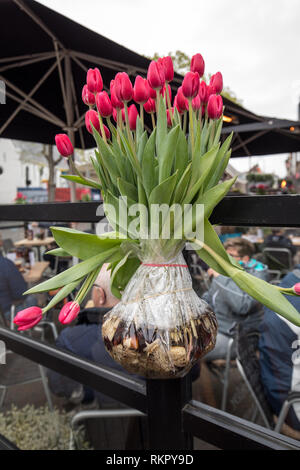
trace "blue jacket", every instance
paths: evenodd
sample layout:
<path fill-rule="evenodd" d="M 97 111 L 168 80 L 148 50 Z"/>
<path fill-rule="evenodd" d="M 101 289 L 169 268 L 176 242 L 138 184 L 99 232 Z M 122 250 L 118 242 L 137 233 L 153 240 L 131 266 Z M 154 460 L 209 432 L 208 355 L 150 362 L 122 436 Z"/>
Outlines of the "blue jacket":
<path fill-rule="evenodd" d="M 14 301 L 24 299 L 22 295 L 27 289 L 27 285 L 22 275 L 12 261 L 0 255 L 0 307 L 3 312 L 9 311 L 11 305 Z"/>
<path fill-rule="evenodd" d="M 263 320 L 260 326 L 260 337 L 259 344 L 261 377 L 266 395 L 274 413 L 278 415 L 289 391 L 300 391 L 300 356 L 299 352 L 300 340 L 300 328 L 295 326 L 272 311 L 265 307 Z M 286 275 L 281 281 L 280 286 L 285 287 L 290 287 L 300 281 L 300 264 L 294 270 Z M 294 405 L 287 419 L 287 423 L 294 428 L 300 430 L 300 403 Z M 292 305 L 300 312 L 300 297 L 286 296 Z"/>
<path fill-rule="evenodd" d="M 242 321 L 247 323 L 247 328 L 251 324 L 256 329 L 261 319 L 262 313 L 262 307 L 256 300 L 240 289 L 232 279 L 222 275 L 213 279 L 210 288 L 202 297 L 212 308 L 216 315 L 218 323 L 218 331 L 224 334 L 228 333 L 233 324 L 236 322 Z M 253 275 L 267 281 L 268 274 L 267 266 L 251 258 L 249 263 L 244 266 L 246 271 Z"/>

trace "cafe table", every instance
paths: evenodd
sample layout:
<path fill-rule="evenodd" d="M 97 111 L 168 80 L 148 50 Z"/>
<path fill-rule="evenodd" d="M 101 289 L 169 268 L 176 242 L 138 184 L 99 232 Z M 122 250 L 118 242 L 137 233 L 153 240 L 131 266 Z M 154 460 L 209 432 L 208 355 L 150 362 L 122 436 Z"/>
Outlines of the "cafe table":
<path fill-rule="evenodd" d="M 25 281 L 29 284 L 34 284 L 40 281 L 45 271 L 48 267 L 50 263 L 45 261 L 38 261 L 30 268 L 22 273 L 23 276 Z"/>
<path fill-rule="evenodd" d="M 43 239 L 34 238 L 31 240 L 26 238 L 18 241 L 14 243 L 15 247 L 17 248 L 21 247 L 28 248 L 34 248 L 34 247 L 38 249 L 38 260 L 41 261 L 41 250 L 40 252 L 41 247 L 50 245 L 51 244 L 55 242 L 55 241 L 54 237 L 46 237 Z"/>

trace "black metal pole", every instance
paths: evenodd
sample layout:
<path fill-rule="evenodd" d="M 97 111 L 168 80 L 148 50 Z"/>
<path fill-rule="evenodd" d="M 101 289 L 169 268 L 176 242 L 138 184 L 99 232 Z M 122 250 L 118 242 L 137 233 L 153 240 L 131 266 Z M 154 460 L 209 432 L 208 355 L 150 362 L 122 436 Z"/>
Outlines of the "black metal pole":
<path fill-rule="evenodd" d="M 191 399 L 192 394 L 191 379 L 189 375 L 181 379 L 159 380 L 147 380 L 147 409 L 149 437 L 149 445 L 151 450 L 191 450 L 193 447 L 193 442 L 192 435 L 183 431 L 182 416 L 182 409 Z"/>

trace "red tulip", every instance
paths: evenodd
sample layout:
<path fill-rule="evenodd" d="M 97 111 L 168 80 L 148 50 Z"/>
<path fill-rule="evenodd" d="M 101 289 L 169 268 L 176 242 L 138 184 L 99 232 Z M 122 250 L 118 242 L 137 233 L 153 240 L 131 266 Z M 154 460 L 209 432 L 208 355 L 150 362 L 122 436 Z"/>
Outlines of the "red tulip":
<path fill-rule="evenodd" d="M 102 91 L 96 95 L 96 102 L 97 108 L 101 116 L 106 118 L 111 116 L 112 114 L 113 109 L 111 101 L 106 91 Z"/>
<path fill-rule="evenodd" d="M 118 72 L 115 78 L 114 85 L 114 91 L 118 99 L 123 102 L 127 102 L 131 100 L 133 96 L 133 87 L 129 77 L 127 73 L 125 72 Z"/>
<path fill-rule="evenodd" d="M 221 93 L 223 88 L 223 78 L 221 72 L 218 72 L 212 76 L 210 80 L 210 85 L 214 87 L 217 94 Z"/>
<path fill-rule="evenodd" d="M 183 94 L 182 87 L 179 87 L 177 91 L 176 100 L 177 108 L 178 110 L 181 114 L 188 110 L 188 101 Z"/>
<path fill-rule="evenodd" d="M 164 84 L 164 86 L 160 91 L 160 92 L 162 95 L 162 96 L 166 98 L 167 101 L 166 91 L 166 87 Z M 172 102 L 172 91 L 170 85 L 168 85 L 168 91 L 170 99 L 170 102 Z"/>
<path fill-rule="evenodd" d="M 167 56 L 157 60 L 162 64 L 164 72 L 166 82 L 170 82 L 173 80 L 174 76 L 174 71 L 172 58 L 169 56 Z"/>
<path fill-rule="evenodd" d="M 91 106 L 95 104 L 95 95 L 89 91 L 88 86 L 85 84 L 82 91 L 82 100 L 86 105 Z"/>
<path fill-rule="evenodd" d="M 165 74 L 163 65 L 159 62 L 151 61 L 151 62 L 148 69 L 147 78 L 149 84 L 151 88 L 160 90 L 164 85 L 165 83 Z"/>
<path fill-rule="evenodd" d="M 107 140 L 110 140 L 111 136 L 110 132 L 106 125 L 103 124 L 105 135 Z M 103 138 L 102 131 L 101 133 L 101 134 Z"/>
<path fill-rule="evenodd" d="M 78 303 L 75 301 L 71 301 L 64 305 L 59 314 L 59 321 L 63 324 L 68 324 L 74 320 L 78 315 L 80 311 L 80 307 Z"/>
<path fill-rule="evenodd" d="M 102 91 L 103 87 L 103 82 L 101 74 L 98 68 L 94 68 L 96 69 L 89 69 L 87 73 L 87 85 L 88 89 L 90 92 L 95 94 Z"/>
<path fill-rule="evenodd" d="M 298 283 L 293 286 L 293 291 L 298 295 L 300 295 L 300 283 Z"/>
<path fill-rule="evenodd" d="M 167 123 L 168 127 L 172 127 L 172 120 L 171 118 L 169 109 L 167 109 Z M 172 112 L 172 117 L 174 113 L 174 107 L 171 108 Z"/>
<path fill-rule="evenodd" d="M 113 108 L 113 118 L 115 121 L 116 123 L 117 121 L 117 109 L 115 108 Z M 122 114 L 122 121 L 125 122 L 125 110 L 123 107 L 122 111 L 121 116 Z"/>
<path fill-rule="evenodd" d="M 191 64 L 190 68 L 191 72 L 196 72 L 198 73 L 200 78 L 203 76 L 205 68 L 205 63 L 203 58 L 201 54 L 198 53 L 193 56 L 191 60 Z"/>
<path fill-rule="evenodd" d="M 147 102 L 144 104 L 144 108 L 147 113 L 151 114 L 156 112 L 156 103 L 154 99 L 150 98 L 149 98 Z"/>
<path fill-rule="evenodd" d="M 214 86 L 212 85 L 208 85 L 207 88 L 207 102 L 208 100 L 211 95 L 215 95 L 216 94 L 216 90 Z"/>
<path fill-rule="evenodd" d="M 14 319 L 14 323 L 19 326 L 18 331 L 23 331 L 29 329 L 33 327 L 41 321 L 43 314 L 42 309 L 38 307 L 30 307 L 28 308 L 17 313 L 17 314 Z"/>
<path fill-rule="evenodd" d="M 211 95 L 208 100 L 207 109 L 208 117 L 212 119 L 219 119 L 221 116 L 223 112 L 223 101 L 221 95 Z"/>
<path fill-rule="evenodd" d="M 195 111 L 199 110 L 201 106 L 201 102 L 199 94 L 194 98 L 193 97 L 192 103 L 192 107 L 194 111 Z"/>
<path fill-rule="evenodd" d="M 128 111 L 129 125 L 131 130 L 136 130 L 136 123 L 138 115 L 138 112 L 136 107 L 133 103 L 128 109 Z"/>
<path fill-rule="evenodd" d="M 198 94 L 199 88 L 199 76 L 197 72 L 188 72 L 185 76 L 182 85 L 182 89 L 183 95 L 187 98 L 193 98 Z"/>
<path fill-rule="evenodd" d="M 134 88 L 133 93 L 133 98 L 135 102 L 139 104 L 143 104 L 149 99 L 150 95 L 150 88 L 147 80 L 142 77 L 138 75 L 135 80 Z"/>
<path fill-rule="evenodd" d="M 90 110 L 86 112 L 85 117 L 85 121 L 86 129 L 87 129 L 89 133 L 93 134 L 93 133 L 92 124 L 99 133 L 100 129 L 100 124 L 99 117 L 97 112 L 93 110 Z"/>
<path fill-rule="evenodd" d="M 111 101 L 113 108 L 120 109 L 121 109 L 124 107 L 124 103 L 117 98 L 115 91 L 115 80 L 111 80 L 110 85 Z"/>
<path fill-rule="evenodd" d="M 203 81 L 200 82 L 199 91 L 199 96 L 202 103 L 206 103 L 208 100 L 208 92 L 206 83 Z"/>
<path fill-rule="evenodd" d="M 150 95 L 150 99 L 151 98 L 155 100 L 156 98 L 156 90 L 154 90 L 150 85 L 148 81 L 149 88 Z"/>
<path fill-rule="evenodd" d="M 69 138 L 66 134 L 59 134 L 55 136 L 55 140 L 57 148 L 61 156 L 68 157 L 70 156 L 74 153 L 74 149 L 72 144 Z"/>

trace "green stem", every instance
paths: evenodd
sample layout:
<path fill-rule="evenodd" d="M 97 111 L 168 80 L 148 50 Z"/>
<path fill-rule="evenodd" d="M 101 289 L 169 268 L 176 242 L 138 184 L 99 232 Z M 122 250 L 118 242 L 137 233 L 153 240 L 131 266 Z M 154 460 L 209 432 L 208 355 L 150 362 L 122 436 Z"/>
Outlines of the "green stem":
<path fill-rule="evenodd" d="M 184 114 L 183 123 L 183 131 L 186 136 L 187 126 L 187 113 L 185 110 Z"/>
<path fill-rule="evenodd" d="M 99 120 L 100 124 L 100 128 L 102 136 L 103 139 L 106 145 L 107 145 L 107 141 L 106 136 L 104 129 L 104 127 L 102 117 L 98 111 Z"/>
<path fill-rule="evenodd" d="M 167 103 L 169 111 L 171 122 L 173 126 L 174 121 L 173 123 L 173 115 L 171 107 L 171 103 L 169 93 L 168 82 L 165 82 L 166 95 L 167 99 Z"/>
<path fill-rule="evenodd" d="M 143 129 L 144 131 L 144 111 L 143 104 L 140 104 L 140 117 Z"/>
<path fill-rule="evenodd" d="M 124 103 L 125 115 L 126 129 L 129 141 L 132 148 L 133 153 L 135 153 L 135 149 L 133 140 L 131 130 L 130 132 L 129 118 L 128 113 L 128 109 L 127 102 Z"/>
<path fill-rule="evenodd" d="M 151 113 L 151 115 L 153 130 L 154 130 L 156 126 L 154 115 L 154 113 Z"/>
<path fill-rule="evenodd" d="M 75 298 L 75 302 L 81 303 L 94 283 L 98 275 L 101 268 L 101 266 L 93 270 L 86 278 Z"/>
<path fill-rule="evenodd" d="M 192 155 L 192 159 L 194 156 L 194 119 L 192 105 L 192 99 L 190 99 L 188 100 L 189 104 L 189 119 L 190 133 L 191 143 Z"/>

